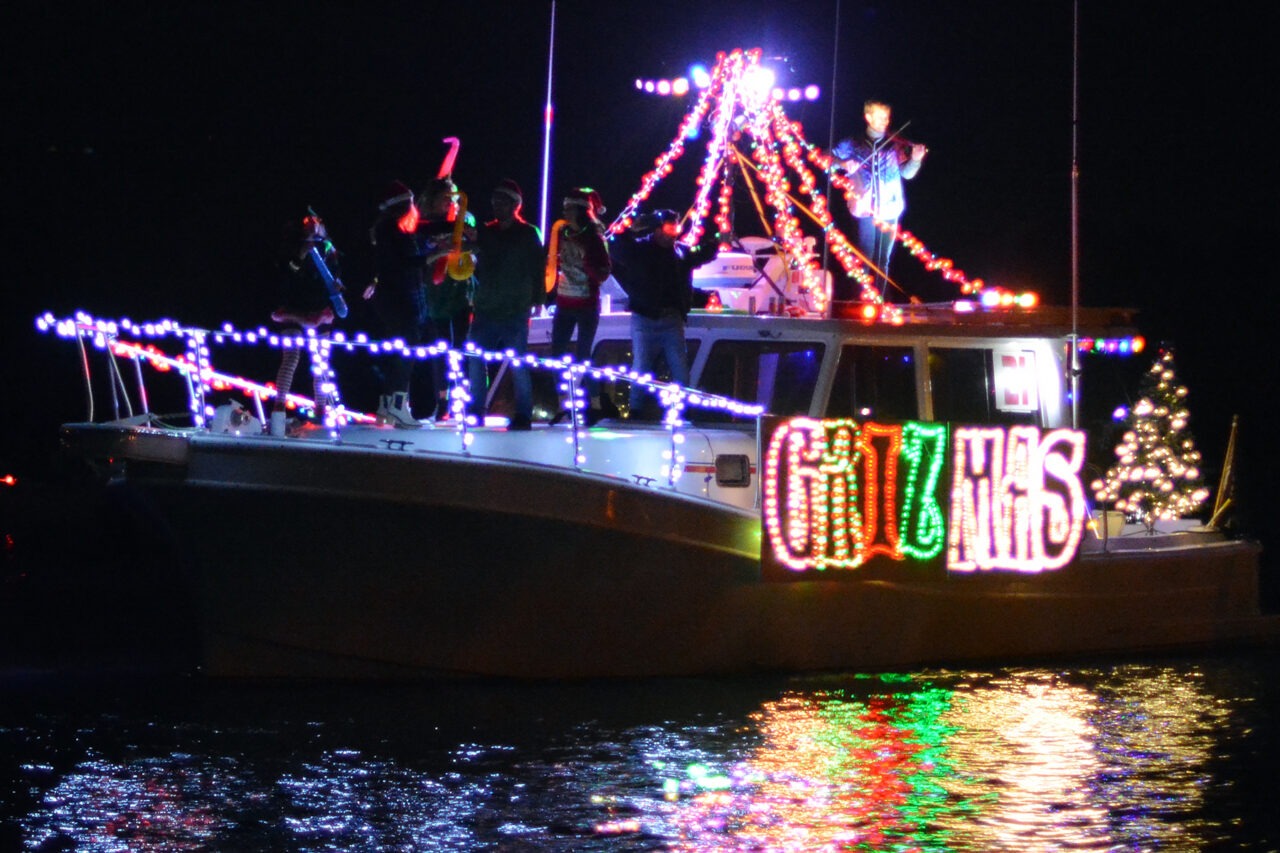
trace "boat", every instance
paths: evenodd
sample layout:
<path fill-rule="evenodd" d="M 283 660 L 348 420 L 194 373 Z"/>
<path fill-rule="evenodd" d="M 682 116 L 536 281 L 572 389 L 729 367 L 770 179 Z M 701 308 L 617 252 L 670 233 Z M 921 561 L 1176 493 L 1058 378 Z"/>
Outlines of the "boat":
<path fill-rule="evenodd" d="M 696 242 L 720 176 L 737 172 L 776 208 L 771 234 L 733 238 L 694 281 L 702 298 L 687 323 L 691 386 L 631 371 L 630 317 L 616 291 L 609 295 L 588 363 L 549 357 L 551 319 L 532 319 L 529 354 L 464 351 L 349 335 L 285 338 L 263 330 L 43 314 L 36 323 L 81 347 L 90 415 L 61 429 L 62 446 L 167 554 L 200 644 L 198 668 L 212 677 L 397 678 L 469 676 L 568 679 L 914 667 L 1179 650 L 1275 640 L 1280 620 L 1259 604 L 1259 544 L 1216 523 L 1120 511 L 1096 499 L 1090 471 L 1104 437 L 1078 429 L 1082 354 L 1136 355 L 1144 346 L 1130 310 L 1080 307 L 1055 307 L 972 280 L 903 231 L 909 252 L 958 287 L 955 300 L 886 303 L 833 224 L 811 169 L 829 166 L 768 94 L 747 92 L 760 51 L 721 54 L 708 86 L 613 227 L 623 230 L 701 121 L 714 125 L 686 237 Z M 214 366 L 257 346 L 313 348 L 325 364 L 368 358 L 448 359 L 451 417 L 409 430 L 382 425 L 353 406 L 302 436 L 265 435 L 263 405 L 275 389 Z M 830 272 L 795 217 L 782 173 L 791 168 L 837 261 L 862 288 L 856 300 L 834 301 Z M 515 368 L 535 375 L 535 422 L 530 430 L 510 429 Z M 469 418 L 468 360 L 483 358 L 493 371 L 485 419 Z M 154 367 L 179 388 L 171 411 L 143 376 Z M 736 127 L 755 135 L 755 165 L 732 145 Z M 644 386 L 654 408 L 627 409 L 632 384 Z M 721 191 L 717 224 L 732 237 L 728 195 Z M 106 391 L 112 405 L 100 419 L 93 403 Z M 107 370 L 91 371 L 91 349 L 101 352 Z"/>
<path fill-rule="evenodd" d="M 975 300 L 903 307 L 897 324 L 869 322 L 850 304 L 848 317 L 774 314 L 757 298 L 757 312 L 696 310 L 688 322 L 693 384 L 687 389 L 628 371 L 629 314 L 614 309 L 602 317 L 591 365 L 549 359 L 550 320 L 533 320 L 530 355 L 488 353 L 497 371 L 484 424 L 456 417 L 413 430 L 390 428 L 354 411 L 344 425 L 279 439 L 264 434 L 262 413 L 226 397 L 264 399 L 257 386 L 215 370 L 216 354 L 271 340 L 268 331 L 44 316 L 40 326 L 102 352 L 115 401 L 109 418 L 63 425 L 62 446 L 172 549 L 201 638 L 200 671 L 214 677 L 391 678 L 474 676 L 569 679 L 904 667 L 1170 650 L 1259 641 L 1280 634 L 1280 622 L 1260 609 L 1257 543 L 1192 520 L 1163 521 L 1154 527 L 1088 510 L 1084 432 L 1071 428 L 1068 371 L 1072 349 L 1130 351 L 1141 347 L 1128 310 L 1083 309 L 1074 327 L 1065 308 L 985 307 Z M 127 408 L 129 401 L 158 398 L 141 377 L 146 366 L 165 368 L 192 404 L 173 416 Z M 535 373 L 536 422 L 529 432 L 509 429 L 510 372 L 516 364 Z M 581 394 L 587 379 L 616 404 L 620 415 L 587 426 Z M 626 411 L 628 383 L 645 383 L 666 405 L 654 419 Z M 333 350 L 385 353 L 386 342 L 338 337 Z M 482 355 L 429 348 L 422 357 L 475 358 Z M 713 292 L 755 287 L 720 280 Z M 573 416 L 553 423 L 567 399 Z"/>

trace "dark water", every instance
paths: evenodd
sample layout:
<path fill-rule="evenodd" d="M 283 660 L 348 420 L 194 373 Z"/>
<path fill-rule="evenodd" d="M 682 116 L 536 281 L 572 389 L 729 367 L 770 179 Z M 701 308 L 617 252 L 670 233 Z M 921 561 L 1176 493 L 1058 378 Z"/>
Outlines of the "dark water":
<path fill-rule="evenodd" d="M 1280 753 L 1275 716 L 1280 707 L 1279 667 L 1271 654 L 1257 653 L 1041 668 L 553 685 L 456 683 L 396 686 L 215 684 L 192 678 L 10 673 L 0 679 L 0 849 L 153 850 L 1112 850 L 1278 849 L 1280 840 L 1274 773 Z"/>
<path fill-rule="evenodd" d="M 1274 782 L 1280 761 L 1280 658 L 1275 649 L 1215 655 L 971 670 L 554 684 L 456 683 L 393 685 L 216 683 L 181 674 L 191 652 L 183 612 L 169 607 L 161 578 L 173 573 L 169 551 L 148 552 L 124 515 L 107 506 L 75 506 L 64 490 L 49 488 L 0 506 L 0 850 L 172 851 L 176 850 L 439 851 L 1122 850 L 1280 849 L 1280 812 Z M 228 547 L 228 559 L 274 559 Z"/>

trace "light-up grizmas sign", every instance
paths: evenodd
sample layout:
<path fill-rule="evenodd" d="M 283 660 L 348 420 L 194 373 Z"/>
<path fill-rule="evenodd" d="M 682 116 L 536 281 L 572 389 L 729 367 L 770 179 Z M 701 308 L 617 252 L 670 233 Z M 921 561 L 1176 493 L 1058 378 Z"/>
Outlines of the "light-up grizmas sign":
<path fill-rule="evenodd" d="M 947 568 L 953 571 L 1002 569 L 1029 572 L 1061 568 L 1075 556 L 1083 534 L 1086 517 L 1084 490 L 1080 475 L 1085 462 L 1085 436 L 1081 431 L 1062 428 L 1043 433 L 1035 426 L 955 428 L 952 442 L 953 466 Z"/>
<path fill-rule="evenodd" d="M 952 571 L 1003 570 L 1034 571 L 1059 568 L 1074 557 L 1084 529 L 1085 507 L 1080 472 L 1084 463 L 1084 434 L 1063 428 L 1043 433 L 1036 427 L 959 427 L 948 437 L 947 425 L 915 422 L 887 425 L 843 419 L 797 418 L 775 422 L 767 433 L 762 470 L 765 576 L 796 579 L 826 569 L 857 569 L 876 556 L 895 561 L 934 562 L 945 552 L 946 568 Z M 950 497 L 943 510 L 942 485 L 950 481 Z"/>

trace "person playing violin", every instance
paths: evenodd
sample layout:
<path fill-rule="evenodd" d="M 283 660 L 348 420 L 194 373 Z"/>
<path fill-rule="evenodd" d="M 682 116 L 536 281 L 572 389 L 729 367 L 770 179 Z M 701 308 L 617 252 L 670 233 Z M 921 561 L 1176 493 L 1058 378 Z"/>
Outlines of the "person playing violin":
<path fill-rule="evenodd" d="M 899 221 L 905 209 L 904 180 L 911 180 L 918 174 L 927 150 L 924 145 L 908 142 L 888 133 L 891 114 L 891 106 L 875 99 L 864 103 L 865 134 L 842 140 L 834 146 L 831 153 L 839 162 L 834 166 L 850 176 L 855 191 L 848 196 L 850 212 L 857 223 L 857 245 L 865 260 L 870 263 L 882 297 L 887 291 L 890 258 L 897 235 Z"/>

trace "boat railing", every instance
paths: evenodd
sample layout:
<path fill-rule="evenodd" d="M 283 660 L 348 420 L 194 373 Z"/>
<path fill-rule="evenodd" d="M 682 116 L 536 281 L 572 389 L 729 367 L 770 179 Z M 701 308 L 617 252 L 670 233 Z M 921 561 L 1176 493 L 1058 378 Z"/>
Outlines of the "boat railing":
<path fill-rule="evenodd" d="M 469 343 L 462 349 L 451 348 L 443 341 L 427 345 L 410 345 L 401 340 L 377 340 L 360 333 L 350 336 L 336 330 L 330 338 L 311 331 L 290 335 L 266 329 L 240 329 L 228 323 L 217 329 L 188 326 L 173 320 L 142 322 L 96 318 L 82 312 L 60 319 L 48 311 L 35 320 L 38 330 L 76 341 L 84 379 L 89 423 L 97 420 L 89 348 L 105 352 L 112 419 L 153 420 L 143 365 L 178 375 L 184 384 L 192 426 L 209 431 L 217 411 L 211 399 L 215 392 L 237 391 L 248 396 L 259 424 L 267 423 L 265 401 L 277 398 L 276 387 L 214 368 L 214 346 L 235 345 L 307 350 L 332 404 L 325 407 L 325 427 L 332 439 L 340 442 L 346 425 L 376 423 L 374 415 L 346 407 L 337 396 L 337 384 L 330 358 L 334 350 L 363 351 L 375 357 L 445 360 L 451 422 L 464 453 L 472 446 L 478 421 L 471 412 L 470 360 L 479 359 L 490 365 L 549 372 L 558 376 L 558 389 L 569 415 L 574 465 L 583 465 L 582 434 L 586 428 L 588 383 L 623 381 L 644 387 L 657 398 L 663 412 L 662 423 L 670 435 L 668 477 L 678 477 L 685 409 L 719 410 L 742 418 L 759 418 L 763 407 L 653 378 L 624 366 L 604 366 L 575 362 L 571 357 L 549 358 L 510 351 L 485 351 Z M 313 409 L 316 401 L 290 392 L 287 402 L 295 407 Z M 182 343 L 181 351 L 166 352 L 159 344 L 166 339 Z M 126 370 L 133 374 L 133 394 L 125 379 Z"/>

